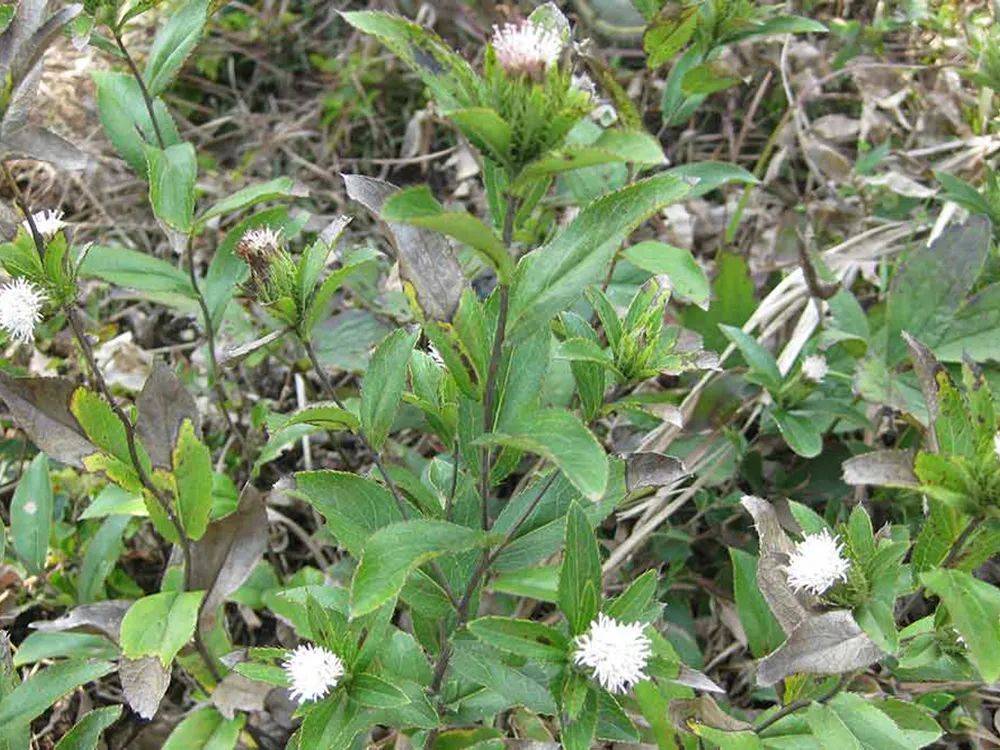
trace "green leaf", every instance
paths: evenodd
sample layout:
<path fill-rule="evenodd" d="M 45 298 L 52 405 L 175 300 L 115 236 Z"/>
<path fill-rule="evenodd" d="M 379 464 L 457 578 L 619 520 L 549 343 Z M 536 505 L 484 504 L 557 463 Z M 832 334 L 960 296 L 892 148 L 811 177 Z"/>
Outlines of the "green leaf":
<path fill-rule="evenodd" d="M 608 482 L 609 473 L 606 453 L 591 432 L 570 411 L 551 408 L 524 415 L 514 424 L 509 424 L 503 433 L 495 433 L 485 436 L 482 441 L 516 448 L 545 457 L 558 467 L 572 484 L 586 497 L 595 501 L 600 500 L 604 493 Z"/>
<path fill-rule="evenodd" d="M 190 639 L 194 632 L 198 610 L 205 592 L 199 591 L 187 592 L 168 591 L 144 597 L 133 603 L 121 621 L 120 642 L 124 655 L 132 660 L 148 656 L 157 656 L 164 667 L 168 667 L 177 653 Z"/>
<path fill-rule="evenodd" d="M 703 269 L 698 265 L 690 251 L 661 242 L 650 240 L 629 247 L 622 253 L 626 260 L 638 267 L 657 275 L 663 274 L 668 277 L 672 291 L 691 301 L 703 309 L 707 309 L 710 296 L 710 285 Z"/>
<path fill-rule="evenodd" d="M 301 197 L 303 192 L 291 177 L 280 177 L 266 182 L 250 185 L 217 202 L 211 206 L 199 216 L 197 222 L 199 226 L 203 226 L 213 218 L 241 210 L 265 201 L 287 198 Z"/>
<path fill-rule="evenodd" d="M 827 703 L 845 726 L 849 729 L 864 750 L 913 750 L 913 746 L 906 735 L 891 718 L 860 696 L 852 693 L 840 693 Z"/>
<path fill-rule="evenodd" d="M 454 109 L 443 113 L 445 117 L 451 120 L 478 150 L 499 164 L 507 164 L 510 159 L 510 149 L 514 135 L 511 127 L 495 110 L 485 107 L 469 107 L 471 108 Z"/>
<path fill-rule="evenodd" d="M 807 33 L 825 33 L 829 30 L 824 24 L 814 19 L 791 15 L 780 15 L 765 20 L 760 23 L 738 31 L 727 36 L 727 41 L 738 41 L 768 35 Z"/>
<path fill-rule="evenodd" d="M 365 435 L 374 450 L 380 450 L 389 434 L 405 385 L 407 365 L 420 331 L 409 332 L 403 329 L 398 329 L 387 336 L 375 350 L 365 375 L 361 391 L 360 420 Z"/>
<path fill-rule="evenodd" d="M 557 591 L 560 566 L 550 565 L 516 570 L 501 574 L 492 580 L 490 588 L 494 591 L 520 597 L 525 597 L 547 602 L 556 602 L 558 597 Z"/>
<path fill-rule="evenodd" d="M 760 590 L 757 580 L 758 557 L 733 547 L 729 549 L 733 569 L 733 579 L 734 595 L 738 615 L 747 637 L 751 652 L 756 658 L 760 658 L 773 651 L 785 641 L 785 635 L 780 625 L 771 612 Z"/>
<path fill-rule="evenodd" d="M 971 661 L 986 682 L 994 682 L 1000 678 L 1000 649 L 996 648 L 1000 640 L 1000 590 L 964 571 L 940 568 L 924 572 L 921 576 L 921 581 L 928 590 L 941 599 L 956 628 L 967 644 Z"/>
<path fill-rule="evenodd" d="M 888 653 L 893 654 L 897 651 L 899 644 L 899 636 L 896 627 L 892 607 L 882 600 L 874 599 L 865 602 L 855 608 L 854 613 L 855 619 L 858 624 L 875 643 L 880 648 Z"/>
<path fill-rule="evenodd" d="M 376 530 L 404 520 L 402 514 L 388 489 L 371 479 L 350 473 L 326 470 L 324 471 L 302 472 L 295 475 L 296 495 L 313 505 L 325 518 L 328 531 L 334 536 L 340 546 L 347 550 L 356 558 L 361 556 L 366 541 Z"/>
<path fill-rule="evenodd" d="M 740 83 L 740 79 L 724 73 L 713 63 L 703 63 L 693 67 L 686 71 L 681 80 L 681 90 L 686 95 L 707 95 L 721 91 Z"/>
<path fill-rule="evenodd" d="M 107 136 L 120 155 L 139 176 L 145 178 L 147 173 L 147 162 L 144 150 L 145 144 L 157 144 L 154 128 L 137 81 L 130 74 L 106 71 L 95 71 L 91 74 L 96 84 L 98 113 Z M 165 146 L 173 146 L 181 141 L 175 124 L 163 102 L 157 96 L 154 100 L 153 109 Z"/>
<path fill-rule="evenodd" d="M 13 549 L 24 562 L 29 571 L 36 574 L 41 573 L 45 567 L 53 516 L 53 494 L 49 476 L 49 464 L 45 454 L 39 452 L 23 472 L 12 497 L 10 508 L 10 530 Z"/>
<path fill-rule="evenodd" d="M 125 427 L 111 407 L 102 397 L 82 387 L 76 390 L 71 398 L 70 409 L 89 439 L 99 448 L 121 461 L 131 465 L 131 460 Z"/>
<path fill-rule="evenodd" d="M 186 299 L 196 299 L 188 275 L 173 265 L 161 259 L 140 252 L 117 246 L 94 245 L 90 247 L 79 269 L 80 275 L 95 277 L 116 285 L 146 293 L 158 299 L 179 296 Z"/>
<path fill-rule="evenodd" d="M 477 218 L 465 211 L 446 211 L 425 184 L 399 191 L 387 199 L 382 208 L 381 215 L 385 221 L 405 223 L 432 230 L 451 237 L 475 250 L 496 270 L 500 283 L 508 284 L 514 272 L 514 262 L 508 250 L 496 233 Z"/>
<path fill-rule="evenodd" d="M 650 69 L 658 68 L 669 60 L 690 41 L 697 27 L 699 17 L 698 6 L 683 6 L 676 15 L 655 18 L 643 35 L 643 48 L 647 55 L 647 64 Z M 657 3 L 657 12 L 661 8 Z"/>
<path fill-rule="evenodd" d="M 195 204 L 195 184 L 197 176 L 197 164 L 195 150 L 191 143 L 178 143 L 163 150 L 149 145 L 144 147 L 148 167 L 150 203 L 157 218 L 172 229 L 185 234 L 192 230 Z"/>
<path fill-rule="evenodd" d="M 988 201 L 977 189 L 967 182 L 947 173 L 941 172 L 935 172 L 935 177 L 941 184 L 945 193 L 938 198 L 946 198 L 974 214 L 991 215 L 992 209 Z"/>
<path fill-rule="evenodd" d="M 89 711 L 64 735 L 55 746 L 54 750 L 96 750 L 98 742 L 104 730 L 116 721 L 121 716 L 122 706 L 108 706 Z"/>
<path fill-rule="evenodd" d="M 207 707 L 190 714 L 175 727 L 163 745 L 161 750 L 231 750 L 235 747 L 247 717 L 243 713 L 231 720 L 225 719 L 215 708 Z"/>
<path fill-rule="evenodd" d="M 36 663 L 43 660 L 59 658 L 92 659 L 115 659 L 119 654 L 119 649 L 107 638 L 101 635 L 79 632 L 37 631 L 29 634 L 19 645 L 12 664 L 17 667 Z"/>
<path fill-rule="evenodd" d="M 26 724 L 42 714 L 58 700 L 80 686 L 97 680 L 115 670 L 114 663 L 106 661 L 67 661 L 47 667 L 35 673 L 0 699 L 0 727 L 5 727 Z"/>
<path fill-rule="evenodd" d="M 480 94 L 484 88 L 483 82 L 468 63 L 433 33 L 396 15 L 378 11 L 355 11 L 340 14 L 346 22 L 365 33 L 375 36 L 418 74 L 424 84 L 445 111 L 468 106 L 481 100 Z"/>
<path fill-rule="evenodd" d="M 397 708 L 409 704 L 410 700 L 404 692 L 389 682 L 372 674 L 363 673 L 354 677 L 350 683 L 349 692 L 350 697 L 361 705 L 376 708 Z"/>
<path fill-rule="evenodd" d="M 458 553 L 488 544 L 488 537 L 482 531 L 442 521 L 418 519 L 393 524 L 376 531 L 367 541 L 351 584 L 351 612 L 354 619 L 377 609 L 399 593 L 411 573 L 421 565 L 440 556 Z"/>
<path fill-rule="evenodd" d="M 716 275 L 712 287 L 712 301 L 710 309 L 706 310 L 690 307 L 681 310 L 684 325 L 702 335 L 705 348 L 720 352 L 725 348 L 727 340 L 719 325 L 724 324 L 738 327 L 744 324 L 756 308 L 754 288 L 746 262 L 740 255 L 728 252 L 720 252 L 716 257 Z"/>
<path fill-rule="evenodd" d="M 178 10 L 169 15 L 168 20 L 160 27 L 149 53 L 144 76 L 150 96 L 157 96 L 166 90 L 201 37 L 207 18 L 208 0 L 190 0 Z"/>
<path fill-rule="evenodd" d="M 641 181 L 599 199 L 585 207 L 571 224 L 542 247 L 525 255 L 518 264 L 511 290 L 508 332 L 512 338 L 526 335 L 549 323 L 551 318 L 574 303 L 586 286 L 602 278 L 610 261 L 628 235 L 651 215 L 688 194 L 690 187 L 680 179 L 665 173 Z"/>
<path fill-rule="evenodd" d="M 655 570 L 648 570 L 633 581 L 623 593 L 605 605 L 604 610 L 607 615 L 621 622 L 649 622 L 658 617 L 663 606 L 655 599 L 658 586 L 658 577 Z"/>
<path fill-rule="evenodd" d="M 193 540 L 201 538 L 207 528 L 212 504 L 212 494 L 213 474 L 211 453 L 207 446 L 197 438 L 192 421 L 186 418 L 181 424 L 173 454 L 173 469 L 177 490 L 177 498 L 176 511 L 186 535 Z"/>
<path fill-rule="evenodd" d="M 585 145 L 573 144 L 545 155 L 527 165 L 512 184 L 510 190 L 516 194 L 523 194 L 541 178 L 572 170 L 613 163 L 631 163 L 643 165 L 655 165 L 664 163 L 665 159 L 662 147 L 655 137 L 643 131 L 611 129 L 603 131 L 593 143 Z"/>
<path fill-rule="evenodd" d="M 789 412 L 782 409 L 774 408 L 770 413 L 787 444 L 796 454 L 806 458 L 813 458 L 821 452 L 823 443 L 822 436 L 817 426 L 815 419 L 800 413 Z"/>
<path fill-rule="evenodd" d="M 332 402 L 317 402 L 309 405 L 289 415 L 273 427 L 273 431 L 282 430 L 297 424 L 307 424 L 331 431 L 356 431 L 359 426 L 359 420 L 355 415 Z"/>
<path fill-rule="evenodd" d="M 460 641 L 455 643 L 451 663 L 452 667 L 461 677 L 500 695 L 504 698 L 507 706 L 522 706 L 537 713 L 551 715 L 556 713 L 555 703 L 549 691 L 542 685 L 517 668 L 503 664 L 496 651 L 474 641 Z"/>
<path fill-rule="evenodd" d="M 813 702 L 805 713 L 806 720 L 813 735 L 819 742 L 822 750 L 863 750 L 862 746 L 853 733 L 841 719 L 832 707 Z"/>
<path fill-rule="evenodd" d="M 575 501 L 567 513 L 564 555 L 559 577 L 558 590 L 559 607 L 568 621 L 571 635 L 577 635 L 586 631 L 599 612 L 601 593 L 601 569 L 599 549 L 594 534 L 585 514 Z"/>
<path fill-rule="evenodd" d="M 711 161 L 697 161 L 669 169 L 666 173 L 693 183 L 689 195 L 691 197 L 700 197 L 726 184 L 733 182 L 751 185 L 760 183 L 758 179 L 748 171 L 732 163 Z"/>
<path fill-rule="evenodd" d="M 98 530 L 89 541 L 77 579 L 77 600 L 81 603 L 89 603 L 104 598 L 105 589 L 104 584 L 107 577 L 111 573 L 124 549 L 122 535 L 132 516 L 128 515 L 109 515 L 102 523 Z"/>
<path fill-rule="evenodd" d="M 524 658 L 559 662 L 564 660 L 569 645 L 567 639 L 558 631 L 544 624 L 528 620 L 497 616 L 488 616 L 471 621 L 466 628 L 487 645 Z"/>
<path fill-rule="evenodd" d="M 754 339 L 738 327 L 727 325 L 718 326 L 724 335 L 736 346 L 743 356 L 749 367 L 748 379 L 760 384 L 773 394 L 781 388 L 782 377 L 773 355 Z"/>

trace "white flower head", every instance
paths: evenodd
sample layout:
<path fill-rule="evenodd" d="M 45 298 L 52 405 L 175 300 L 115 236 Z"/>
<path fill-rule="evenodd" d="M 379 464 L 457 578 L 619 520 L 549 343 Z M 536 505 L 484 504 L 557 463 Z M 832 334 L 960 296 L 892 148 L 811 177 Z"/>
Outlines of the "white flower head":
<path fill-rule="evenodd" d="M 573 662 L 579 666 L 590 668 L 593 676 L 603 688 L 613 693 L 625 693 L 636 683 L 649 679 L 645 670 L 652 652 L 652 642 L 644 633 L 645 625 L 639 622 L 622 623 L 602 613 L 590 625 L 588 631 L 575 639 L 576 650 L 573 655 Z"/>
<path fill-rule="evenodd" d="M 826 359 L 822 355 L 814 354 L 806 357 L 803 361 L 801 367 L 802 374 L 806 379 L 816 383 L 820 382 L 827 376 L 829 369 Z"/>
<path fill-rule="evenodd" d="M 33 214 L 32 219 L 40 235 L 47 241 L 51 240 L 57 232 L 67 226 L 67 222 L 63 221 L 64 212 L 56 210 L 43 210 Z M 31 232 L 29 221 L 25 220 L 21 225 L 30 236 Z"/>
<path fill-rule="evenodd" d="M 994 450 L 998 458 L 1000 458 L 1000 432 L 997 432 L 994 437 L 993 442 Z"/>
<path fill-rule="evenodd" d="M 280 230 L 275 230 L 268 226 L 264 226 L 249 230 L 241 236 L 239 243 L 244 252 L 262 256 L 269 256 L 280 247 L 281 235 Z"/>
<path fill-rule="evenodd" d="M 491 42 L 499 62 L 508 73 L 538 75 L 558 60 L 564 46 L 562 38 L 557 32 L 526 20 L 519 23 L 509 23 L 502 26 L 494 26 Z"/>
<path fill-rule="evenodd" d="M 282 664 L 291 684 L 290 692 L 291 698 L 301 703 L 321 699 L 338 684 L 345 671 L 343 662 L 338 656 L 327 649 L 313 644 L 304 644 L 297 647 Z"/>
<path fill-rule="evenodd" d="M 787 582 L 794 591 L 806 590 L 815 595 L 821 595 L 839 581 L 846 581 L 850 563 L 842 554 L 843 546 L 837 537 L 830 534 L 828 530 L 824 529 L 819 534 L 806 534 L 802 542 L 798 543 L 790 556 L 787 571 Z"/>
<path fill-rule="evenodd" d="M 30 343 L 34 341 L 34 328 L 42 319 L 42 309 L 48 298 L 44 292 L 26 279 L 18 278 L 0 287 L 0 327 L 8 333 L 13 340 L 23 343 Z"/>

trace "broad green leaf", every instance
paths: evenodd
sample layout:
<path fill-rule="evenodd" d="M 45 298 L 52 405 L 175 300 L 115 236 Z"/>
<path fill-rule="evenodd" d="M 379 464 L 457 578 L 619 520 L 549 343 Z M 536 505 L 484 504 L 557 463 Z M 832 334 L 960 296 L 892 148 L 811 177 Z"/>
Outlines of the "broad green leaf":
<path fill-rule="evenodd" d="M 740 79 L 724 73 L 721 68 L 711 63 L 703 63 L 693 67 L 686 71 L 681 80 L 681 90 L 686 95 L 708 95 L 731 87 L 739 83 Z"/>
<path fill-rule="evenodd" d="M 633 245 L 624 251 L 623 255 L 630 263 L 651 273 L 668 277 L 672 291 L 693 302 L 703 309 L 707 309 L 710 296 L 710 285 L 703 269 L 698 265 L 690 251 L 661 242 L 650 240 Z"/>
<path fill-rule="evenodd" d="M 17 484 L 10 505 L 10 530 L 13 549 L 32 573 L 41 573 L 45 567 L 53 518 L 53 494 L 49 476 L 49 464 L 45 454 L 39 453 L 28 465 Z"/>
<path fill-rule="evenodd" d="M 72 412 L 89 438 L 96 446 L 120 461 L 131 465 L 131 460 L 125 427 L 112 408 L 102 397 L 82 387 L 73 392 L 70 407 Z"/>
<path fill-rule="evenodd" d="M 437 36 L 416 24 L 390 13 L 375 11 L 354 11 L 341 14 L 346 22 L 365 33 L 375 36 L 416 72 L 435 98 L 445 110 L 469 106 L 480 100 L 484 84 L 468 63 Z"/>
<path fill-rule="evenodd" d="M 356 558 L 361 556 L 366 541 L 376 531 L 404 519 L 389 490 L 374 480 L 351 473 L 326 470 L 300 473 L 295 474 L 296 494 L 317 509 L 324 517 L 327 523 L 327 529 L 335 538 L 340 546 L 347 550 Z"/>
<path fill-rule="evenodd" d="M 0 699 L 0 727 L 6 728 L 10 726 L 26 724 L 48 710 L 58 699 L 79 687 L 96 680 L 114 671 L 115 667 L 113 663 L 106 661 L 66 661 L 45 668 L 35 673 Z"/>
<path fill-rule="evenodd" d="M 545 155 L 526 166 L 511 186 L 511 192 L 522 194 L 540 178 L 572 170 L 612 163 L 631 163 L 645 165 L 663 164 L 665 157 L 661 145 L 652 135 L 642 131 L 612 129 L 603 131 L 590 145 L 572 144 Z"/>
<path fill-rule="evenodd" d="M 379 345 L 373 354 L 364 378 L 361 391 L 360 420 L 365 435 L 374 450 L 380 450 L 389 434 L 405 385 L 407 365 L 420 331 L 409 332 L 403 329 L 398 329 L 387 336 Z"/>
<path fill-rule="evenodd" d="M 716 257 L 716 276 L 712 285 L 712 299 L 710 308 L 706 311 L 695 307 L 684 308 L 681 312 L 684 325 L 702 335 L 705 348 L 719 352 L 725 348 L 727 340 L 720 328 L 720 323 L 738 327 L 744 324 L 756 308 L 754 285 L 750 277 L 746 261 L 738 254 L 727 252 L 720 252 Z"/>
<path fill-rule="evenodd" d="M 906 735 L 891 718 L 860 696 L 852 693 L 840 693 L 827 703 L 839 718 L 848 728 L 864 750 L 913 750 L 913 746 Z"/>
<path fill-rule="evenodd" d="M 485 107 L 471 107 L 447 111 L 443 114 L 456 125 L 475 147 L 498 164 L 507 164 L 510 159 L 510 148 L 514 135 L 511 127 L 495 110 Z"/>
<path fill-rule="evenodd" d="M 992 213 L 992 208 L 982 193 L 967 182 L 947 173 L 941 172 L 935 172 L 935 177 L 940 183 L 945 192 L 938 198 L 945 198 L 959 205 L 974 214 L 980 214 L 988 216 Z"/>
<path fill-rule="evenodd" d="M 492 580 L 489 588 L 494 591 L 553 603 L 557 601 L 560 566 L 554 565 L 548 565 L 516 570 L 501 574 Z"/>
<path fill-rule="evenodd" d="M 788 446 L 797 454 L 806 458 L 816 457 L 821 452 L 823 443 L 822 436 L 817 427 L 815 419 L 805 414 L 794 412 L 789 412 L 782 409 L 775 408 L 770 412 Z"/>
<path fill-rule="evenodd" d="M 60 658 L 91 659 L 114 659 L 119 655 L 119 651 L 112 641 L 102 635 L 81 632 L 61 631 L 37 631 L 29 634 L 19 645 L 13 659 L 13 666 L 18 667 L 36 663 L 44 660 Z"/>
<path fill-rule="evenodd" d="M 854 613 L 855 619 L 860 626 L 879 648 L 893 655 L 897 650 L 899 645 L 899 638 L 891 606 L 882 600 L 874 599 L 865 602 L 855 608 Z"/>
<path fill-rule="evenodd" d="M 474 641 L 464 640 L 455 644 L 451 661 L 451 666 L 461 677 L 498 694 L 504 698 L 508 706 L 521 706 L 541 714 L 551 715 L 556 713 L 556 706 L 551 694 L 547 688 L 517 668 L 505 665 L 496 651 Z"/>
<path fill-rule="evenodd" d="M 80 719 L 57 743 L 54 750 L 96 750 L 98 743 L 104 730 L 120 718 L 122 707 L 116 705 L 91 710 Z"/>
<path fill-rule="evenodd" d="M 818 741 L 823 750 L 863 750 L 862 745 L 848 727 L 840 718 L 832 707 L 813 702 L 805 712 L 805 718 L 813 735 Z"/>
<path fill-rule="evenodd" d="M 391 709 L 400 707 L 408 704 L 410 700 L 404 692 L 386 680 L 368 673 L 362 673 L 353 678 L 349 687 L 349 696 L 361 705 L 373 708 L 384 708 Z"/>
<path fill-rule="evenodd" d="M 496 270 L 500 283 L 508 284 L 514 272 L 514 262 L 508 250 L 496 233 L 477 218 L 463 210 L 445 210 L 425 185 L 398 191 L 386 201 L 381 210 L 382 218 L 387 221 L 411 224 L 447 235 L 477 251 Z"/>
<path fill-rule="evenodd" d="M 181 425 L 173 453 L 173 471 L 176 483 L 177 495 L 176 511 L 186 535 L 193 540 L 197 540 L 204 534 L 208 524 L 212 503 L 213 470 L 210 449 L 196 436 L 193 424 L 189 419 L 185 419 Z"/>
<path fill-rule="evenodd" d="M 551 408 L 524 415 L 516 424 L 508 425 L 505 431 L 484 436 L 483 441 L 512 447 L 542 456 L 550 460 L 583 495 L 596 502 L 603 496 L 608 483 L 609 472 L 606 454 L 591 432 L 570 411 Z"/>
<path fill-rule="evenodd" d="M 564 554 L 559 576 L 558 591 L 559 606 L 567 620 L 572 636 L 585 632 L 599 612 L 601 595 L 601 571 L 600 556 L 595 536 L 585 514 L 578 504 L 574 503 L 567 514 Z"/>
<path fill-rule="evenodd" d="M 185 234 L 191 231 L 195 206 L 195 183 L 197 176 L 197 164 L 195 150 L 191 143 L 180 143 L 169 147 L 164 150 L 148 145 L 144 147 L 148 167 L 150 203 L 157 218 L 172 229 Z"/>
<path fill-rule="evenodd" d="M 740 183 L 750 185 L 757 184 L 759 180 L 743 168 L 729 162 L 703 161 L 697 161 L 669 169 L 666 173 L 693 183 L 689 192 L 690 197 L 698 197 L 729 183 Z"/>
<path fill-rule="evenodd" d="M 658 577 L 655 570 L 648 570 L 630 583 L 624 592 L 606 604 L 603 609 L 607 615 L 621 622 L 650 622 L 658 617 L 662 609 L 662 605 L 655 599 L 658 586 Z"/>
<path fill-rule="evenodd" d="M 127 525 L 132 518 L 128 515 L 108 515 L 88 543 L 77 581 L 77 602 L 88 603 L 104 598 L 105 589 L 104 584 L 107 577 L 113 570 L 124 548 L 122 536 Z"/>
<path fill-rule="evenodd" d="M 647 64 L 650 69 L 658 68 L 669 60 L 690 41 L 698 25 L 699 13 L 699 5 L 685 6 L 676 13 L 659 16 L 660 4 L 656 3 L 656 13 L 650 13 L 653 17 L 643 36 L 643 48 L 647 55 Z"/>
<path fill-rule="evenodd" d="M 96 277 L 113 284 L 149 294 L 159 300 L 177 297 L 193 300 L 195 296 L 188 275 L 175 266 L 161 259 L 140 252 L 117 246 L 95 245 L 90 247 L 80 267 L 80 275 Z"/>
<path fill-rule="evenodd" d="M 120 632 L 120 642 L 124 655 L 132 660 L 147 656 L 157 656 L 164 667 L 168 667 L 177 653 L 190 639 L 194 632 L 199 607 L 204 595 L 202 591 L 183 592 L 168 591 L 141 598 L 132 605 L 122 620 Z"/>
<path fill-rule="evenodd" d="M 782 378 L 774 356 L 755 340 L 741 329 L 731 325 L 720 325 L 719 327 L 723 333 L 739 350 L 743 356 L 749 368 L 749 379 L 763 386 L 769 391 L 774 393 L 781 388 Z"/>
<path fill-rule="evenodd" d="M 273 427 L 275 431 L 284 429 L 297 424 L 308 424 L 332 431 L 356 431 L 359 425 L 358 418 L 352 413 L 331 402 L 318 402 L 309 405 L 289 415 Z"/>
<path fill-rule="evenodd" d="M 376 531 L 367 541 L 351 584 L 351 614 L 356 618 L 373 611 L 397 595 L 405 584 L 408 577 L 416 568 L 435 558 L 483 546 L 488 543 L 488 536 L 481 531 L 443 521 L 416 519 L 393 524 Z"/>
<path fill-rule="evenodd" d="M 190 714 L 175 727 L 163 745 L 161 750 L 231 750 L 235 748 L 246 719 L 245 714 L 240 714 L 231 720 L 226 720 L 215 708 L 207 707 Z"/>
<path fill-rule="evenodd" d="M 540 326 L 547 326 L 551 318 L 574 303 L 582 293 L 584 287 L 601 279 L 610 261 L 628 235 L 650 216 L 668 205 L 685 197 L 691 188 L 683 181 L 670 175 L 663 174 L 645 179 L 597 200 L 586 207 L 569 226 L 540 248 L 527 254 L 519 261 L 511 291 L 508 331 L 513 338 L 529 334 Z"/>
<path fill-rule="evenodd" d="M 157 144 L 154 128 L 137 82 L 133 76 L 123 72 L 95 71 L 91 74 L 96 84 L 98 111 L 104 130 L 112 144 L 121 156 L 140 177 L 147 177 L 147 162 L 144 150 L 146 144 Z M 181 141 L 175 124 L 163 102 L 157 96 L 154 100 L 153 109 L 165 146 L 173 146 Z"/>
<path fill-rule="evenodd" d="M 738 615 L 747 637 L 751 653 L 759 659 L 774 650 L 784 642 L 785 635 L 780 625 L 771 612 L 760 590 L 757 580 L 758 557 L 731 546 L 729 552 L 733 567 L 733 578 L 734 596 Z"/>
<path fill-rule="evenodd" d="M 466 628 L 487 645 L 529 659 L 537 659 L 545 661 L 562 661 L 567 657 L 568 641 L 559 631 L 544 624 L 528 620 L 496 616 L 488 616 L 471 621 Z"/>
<path fill-rule="evenodd" d="M 241 189 L 231 195 L 216 202 L 202 213 L 197 220 L 198 225 L 203 226 L 213 218 L 250 207 L 262 202 L 286 198 L 302 197 L 303 192 L 291 177 L 280 177 L 266 182 L 254 184 Z"/>
<path fill-rule="evenodd" d="M 207 20 L 208 0 L 189 0 L 180 9 L 169 15 L 167 20 L 160 28 L 149 51 L 145 72 L 143 76 L 151 96 L 157 96 L 166 90 L 199 40 Z"/>
<path fill-rule="evenodd" d="M 727 37 L 727 41 L 739 41 L 767 35 L 807 33 L 825 33 L 829 30 L 824 24 L 816 20 L 806 17 L 790 15 L 780 15 L 765 20 L 757 24 L 752 24 L 747 28 L 741 29 Z"/>
<path fill-rule="evenodd" d="M 922 573 L 921 580 L 929 591 L 940 598 L 958 631 L 967 644 L 970 659 L 985 681 L 994 682 L 1000 678 L 1000 649 L 996 648 L 1000 640 L 1000 590 L 964 571 L 938 568 Z"/>

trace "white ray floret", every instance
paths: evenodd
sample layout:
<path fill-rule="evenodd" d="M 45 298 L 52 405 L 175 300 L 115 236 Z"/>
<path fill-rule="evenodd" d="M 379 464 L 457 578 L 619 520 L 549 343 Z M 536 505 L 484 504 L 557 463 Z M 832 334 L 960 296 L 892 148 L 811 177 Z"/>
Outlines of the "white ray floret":
<path fill-rule="evenodd" d="M 805 535 L 803 541 L 797 544 L 794 552 L 790 555 L 787 571 L 787 578 L 789 586 L 796 591 L 806 590 L 815 595 L 821 595 L 839 581 L 846 581 L 851 563 L 843 556 L 843 545 L 836 536 L 832 536 L 826 528 L 819 533 Z"/>
<path fill-rule="evenodd" d="M 23 343 L 30 343 L 34 341 L 34 328 L 42 319 L 42 309 L 48 298 L 44 292 L 26 279 L 18 278 L 0 287 L 0 327 L 8 333 L 13 340 Z"/>
<path fill-rule="evenodd" d="M 320 699 L 327 695 L 337 685 L 344 673 L 344 664 L 337 655 L 325 648 L 312 644 L 304 644 L 297 647 L 282 664 L 290 683 L 290 694 L 293 699 L 301 703 Z"/>
<path fill-rule="evenodd" d="M 801 367 L 803 376 L 807 379 L 816 383 L 821 382 L 826 376 L 829 370 L 827 360 L 821 355 L 814 354 L 808 356 L 804 359 Z"/>
<path fill-rule="evenodd" d="M 508 23 L 501 27 L 495 26 L 493 30 L 492 45 L 498 60 L 506 71 L 513 74 L 527 73 L 534 75 L 544 71 L 547 67 L 557 61 L 563 49 L 563 41 L 559 34 L 552 30 L 537 25 L 529 21 L 525 21 L 518 23 Z"/>
<path fill-rule="evenodd" d="M 278 249 L 280 245 L 280 230 L 275 230 L 268 226 L 264 226 L 249 230 L 242 235 L 240 242 L 246 249 L 253 253 L 265 256 L 269 255 Z"/>
<path fill-rule="evenodd" d="M 47 241 L 51 240 L 57 232 L 67 226 L 67 222 L 63 221 L 64 212 L 57 210 L 43 210 L 33 214 L 32 219 L 40 235 Z M 31 231 L 29 222 L 25 220 L 22 225 L 26 232 L 30 235 Z"/>
<path fill-rule="evenodd" d="M 613 693 L 625 693 L 635 684 L 649 678 L 645 670 L 652 652 L 652 642 L 644 632 L 646 625 L 640 622 L 622 623 L 602 613 L 590 625 L 588 631 L 575 639 L 576 650 L 573 655 L 573 662 L 579 666 L 589 668 L 593 676 L 603 688 Z"/>

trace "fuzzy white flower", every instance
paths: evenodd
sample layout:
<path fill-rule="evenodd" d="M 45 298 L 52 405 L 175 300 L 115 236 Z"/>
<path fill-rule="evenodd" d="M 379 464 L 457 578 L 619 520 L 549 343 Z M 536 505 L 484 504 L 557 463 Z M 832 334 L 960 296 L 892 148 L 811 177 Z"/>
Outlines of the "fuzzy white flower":
<path fill-rule="evenodd" d="M 266 256 L 277 250 L 280 245 L 280 230 L 275 230 L 270 227 L 265 226 L 256 228 L 248 231 L 243 234 L 240 239 L 239 244 L 245 252 Z"/>
<path fill-rule="evenodd" d="M 801 370 L 804 377 L 808 380 L 818 383 L 822 381 L 826 376 L 829 370 L 827 360 L 821 355 L 814 354 L 808 356 L 803 360 Z"/>
<path fill-rule="evenodd" d="M 994 450 L 998 458 L 1000 458 L 1000 432 L 997 432 L 995 435 L 993 440 Z"/>
<path fill-rule="evenodd" d="M 636 683 L 648 679 L 645 669 L 652 652 L 652 642 L 644 633 L 645 625 L 639 622 L 622 623 L 602 613 L 590 625 L 588 631 L 575 639 L 576 649 L 573 656 L 574 664 L 591 669 L 593 677 L 607 690 L 614 693 L 624 693 Z"/>
<path fill-rule="evenodd" d="M 499 62 L 508 73 L 538 75 L 558 60 L 563 48 L 563 41 L 557 32 L 537 25 L 529 21 L 518 23 L 508 23 L 501 27 L 495 25 L 491 42 Z"/>
<path fill-rule="evenodd" d="M 43 210 L 33 214 L 32 219 L 38 231 L 46 241 L 51 240 L 57 232 L 64 228 L 67 224 L 63 219 L 64 215 L 62 211 L 54 210 Z M 29 221 L 25 220 L 22 225 L 26 232 L 30 235 L 31 233 Z"/>
<path fill-rule="evenodd" d="M 831 535 L 828 530 L 824 529 L 819 534 L 806 534 L 802 542 L 798 543 L 790 556 L 787 571 L 788 584 L 795 591 L 806 590 L 815 595 L 821 595 L 839 581 L 846 581 L 850 563 L 842 554 L 843 546 L 837 537 Z"/>
<path fill-rule="evenodd" d="M 18 278 L 0 287 L 0 327 L 4 330 L 16 341 L 23 343 L 31 343 L 34 339 L 34 328 L 42 318 L 42 309 L 48 298 L 45 293 L 29 281 L 22 278 Z"/>
<path fill-rule="evenodd" d="M 282 664 L 291 684 L 290 694 L 293 699 L 301 703 L 322 698 L 337 685 L 344 672 L 344 664 L 338 656 L 323 647 L 311 644 L 304 644 L 297 647 Z"/>

